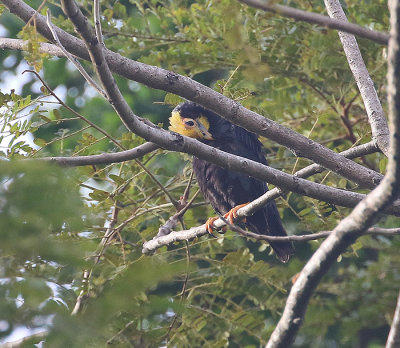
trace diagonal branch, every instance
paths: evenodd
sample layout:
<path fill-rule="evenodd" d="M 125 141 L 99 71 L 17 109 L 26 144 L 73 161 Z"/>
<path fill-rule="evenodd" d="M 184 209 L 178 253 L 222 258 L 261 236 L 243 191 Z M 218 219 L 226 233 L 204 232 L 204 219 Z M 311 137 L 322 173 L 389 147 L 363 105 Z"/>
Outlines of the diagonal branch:
<path fill-rule="evenodd" d="M 386 344 L 385 348 L 395 348 L 400 346 L 400 291 L 399 293 L 397 303 L 393 320 L 389 334 Z"/>
<path fill-rule="evenodd" d="M 102 95 L 104 98 L 108 98 L 107 97 L 104 92 L 91 77 L 85 70 L 78 60 L 74 57 L 64 48 L 59 39 L 57 33 L 53 24 L 51 21 L 51 13 L 49 9 L 47 11 L 47 24 L 53 36 L 53 39 L 56 43 L 63 53 L 68 59 L 76 68 L 78 70 L 88 83 L 90 85 L 96 89 L 98 93 Z"/>
<path fill-rule="evenodd" d="M 400 7 L 399 0 L 390 0 L 389 4 L 390 12 L 391 35 L 388 52 L 388 94 L 390 127 L 391 133 L 387 172 L 383 181 L 363 201 L 359 203 L 349 216 L 342 220 L 329 237 L 324 241 L 304 267 L 292 288 L 288 297 L 284 312 L 266 347 L 269 348 L 288 347 L 294 340 L 304 317 L 311 296 L 323 276 L 336 261 L 338 256 L 359 237 L 378 219 L 378 214 L 396 198 L 400 191 L 400 163 L 399 159 L 400 153 L 400 21 Z"/>
<path fill-rule="evenodd" d="M 237 0 L 252 7 L 277 14 L 282 16 L 291 18 L 297 20 L 319 25 L 325 28 L 335 29 L 365 38 L 384 45 L 387 45 L 390 36 L 386 33 L 375 31 L 352 23 L 344 22 L 340 20 L 330 18 L 326 16 L 319 14 L 305 11 L 277 4 L 272 1 L 252 0 Z"/>
<path fill-rule="evenodd" d="M 189 78 L 166 70 L 130 60 L 108 50 L 103 51 L 105 60 L 113 71 L 128 78 L 146 85 L 152 88 L 164 90 L 196 102 L 219 114 L 230 121 L 251 131 L 264 136 L 290 149 L 298 155 L 306 157 L 341 175 L 346 178 L 355 182 L 364 187 L 373 188 L 380 182 L 381 176 L 368 169 L 345 158 L 317 143 L 279 124 L 245 108 L 236 102 Z M 205 151 L 194 151 L 193 142 L 182 136 L 173 136 L 149 124 L 145 124 L 126 107 L 120 108 L 123 104 L 118 105 L 120 117 L 124 108 L 123 121 L 130 123 L 128 128 L 149 141 L 155 142 L 160 146 L 171 150 L 189 153 L 208 160 L 204 155 Z M 84 59 L 89 59 L 87 48 L 82 41 L 57 28 L 56 32 L 64 47 L 71 53 Z M 27 22 L 36 11 L 20 0 L 1 0 L 10 10 Z M 51 35 L 43 17 L 38 14 L 36 20 L 36 24 L 39 32 L 51 40 Z M 229 167 L 228 159 L 217 162 L 223 167 Z M 89 35 L 94 41 L 85 41 L 99 44 L 94 35 Z M 95 47 L 89 46 L 92 51 Z"/>
<path fill-rule="evenodd" d="M 371 129 L 373 138 L 382 152 L 387 156 L 389 147 L 389 131 L 384 113 L 372 80 L 367 69 L 363 59 L 355 37 L 351 34 L 339 31 L 339 36 L 350 67 L 364 103 Z M 339 1 L 340 0 L 325 0 L 326 7 L 330 16 L 338 20 L 348 23 L 348 21 Z"/>

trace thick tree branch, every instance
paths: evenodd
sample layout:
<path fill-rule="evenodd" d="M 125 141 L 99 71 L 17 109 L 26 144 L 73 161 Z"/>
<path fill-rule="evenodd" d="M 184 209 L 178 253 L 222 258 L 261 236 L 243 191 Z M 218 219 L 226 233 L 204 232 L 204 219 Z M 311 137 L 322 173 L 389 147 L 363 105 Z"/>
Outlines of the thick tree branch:
<path fill-rule="evenodd" d="M 390 127 L 391 133 L 387 172 L 383 181 L 363 201 L 359 203 L 349 216 L 342 220 L 332 233 L 321 245 L 304 267 L 292 288 L 289 295 L 284 312 L 266 347 L 270 348 L 287 347 L 293 342 L 304 317 L 311 295 L 321 280 L 322 276 L 327 273 L 331 265 L 335 263 L 339 255 L 371 226 L 377 219 L 380 212 L 393 201 L 400 191 L 400 66 L 400 6 L 398 0 L 390 0 L 389 5 L 390 11 L 391 37 L 389 42 L 388 59 L 388 94 Z"/>
<path fill-rule="evenodd" d="M 329 169 L 365 187 L 372 188 L 382 179 L 380 175 L 339 155 L 319 144 L 297 133 L 247 109 L 236 102 L 189 78 L 155 67 L 130 60 L 108 50 L 104 50 L 105 59 L 113 71 L 128 78 L 154 88 L 174 93 L 200 104 L 228 119 L 234 123 L 283 145 L 294 151 L 297 155 L 307 157 Z M 207 160 L 200 151 L 191 151 L 192 143 L 186 138 L 168 135 L 157 128 L 145 124 L 136 117 L 132 118 L 131 112 L 125 109 L 126 113 L 124 117 L 130 119 L 130 129 L 147 140 L 157 143 L 159 146 L 177 151 L 190 153 Z M 86 48 L 82 41 L 59 29 L 55 29 L 62 44 L 71 53 L 85 59 L 90 59 Z M 21 0 L 1 0 L 11 11 L 26 21 L 36 12 Z M 36 25 L 40 33 L 51 40 L 52 37 L 42 15 L 37 14 Z M 216 164 L 227 167 L 227 160 L 223 160 Z"/>
<path fill-rule="evenodd" d="M 77 156 L 64 157 L 64 156 L 38 158 L 34 160 L 46 161 L 59 164 L 60 166 L 67 167 L 118 163 L 139 158 L 159 148 L 156 144 L 147 142 L 132 149 L 127 150 L 114 153 L 105 153 L 97 155 Z M 349 149 L 340 153 L 341 154 L 348 158 L 355 158 L 376 152 L 378 151 L 373 141 L 365 144 Z M 314 164 L 303 168 L 294 175 L 301 178 L 305 178 L 320 172 L 326 169 L 318 164 Z M 345 154 L 349 152 L 349 156 Z"/>
<path fill-rule="evenodd" d="M 330 18 L 326 16 L 293 8 L 286 6 L 276 4 L 272 1 L 252 0 L 237 0 L 252 7 L 277 14 L 282 16 L 291 18 L 299 21 L 303 21 L 332 29 L 335 29 L 365 38 L 381 44 L 387 45 L 390 36 L 386 33 L 374 31 L 358 25 Z"/>
<path fill-rule="evenodd" d="M 351 70 L 355 79 L 366 109 L 369 122 L 371 126 L 372 136 L 375 141 L 382 152 L 387 156 L 389 147 L 389 131 L 384 113 L 372 80 L 366 67 L 364 62 L 355 37 L 351 34 L 339 31 L 339 36 Z M 340 4 L 339 0 L 325 0 L 326 7 L 330 16 L 340 21 L 348 23 L 346 16 Z"/>
<path fill-rule="evenodd" d="M 0 49 L 7 50 L 7 49 L 25 51 L 27 50 L 28 41 L 22 40 L 22 39 L 0 38 Z M 57 46 L 53 44 L 47 43 L 39 43 L 39 49 L 40 53 L 44 53 L 53 56 L 61 57 L 65 57 L 65 55 L 61 49 Z"/>

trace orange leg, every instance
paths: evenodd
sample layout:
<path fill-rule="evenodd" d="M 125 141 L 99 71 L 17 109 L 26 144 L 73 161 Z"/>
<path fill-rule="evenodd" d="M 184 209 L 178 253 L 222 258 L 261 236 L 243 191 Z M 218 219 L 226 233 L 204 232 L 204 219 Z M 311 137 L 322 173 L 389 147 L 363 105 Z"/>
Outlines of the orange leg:
<path fill-rule="evenodd" d="M 234 222 L 234 220 L 238 218 L 237 213 L 238 210 L 243 207 L 247 205 L 249 203 L 245 203 L 245 204 L 238 205 L 233 208 L 228 212 L 224 215 L 225 220 L 226 218 L 232 225 Z M 246 222 L 246 218 L 242 218 L 241 221 L 242 222 Z"/>

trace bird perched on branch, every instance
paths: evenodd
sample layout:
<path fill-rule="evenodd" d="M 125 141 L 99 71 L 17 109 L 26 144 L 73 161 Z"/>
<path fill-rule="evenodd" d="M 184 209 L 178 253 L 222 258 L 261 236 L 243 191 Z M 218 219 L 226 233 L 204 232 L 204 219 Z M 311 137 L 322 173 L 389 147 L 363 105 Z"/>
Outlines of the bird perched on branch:
<path fill-rule="evenodd" d="M 192 102 L 185 102 L 180 104 L 173 110 L 170 119 L 170 130 L 197 139 L 206 144 L 232 154 L 239 156 L 267 165 L 267 162 L 261 150 L 261 143 L 255 134 L 233 124 L 199 105 Z M 231 221 L 236 217 L 236 211 L 247 203 L 257 198 L 266 192 L 268 188 L 266 183 L 241 173 L 227 169 L 198 158 L 194 157 L 193 162 L 193 169 L 202 192 L 205 197 L 211 204 L 215 211 Z M 245 224 L 248 229 L 255 233 L 274 236 L 287 236 L 286 232 L 282 224 L 275 202 L 273 200 L 245 219 Z M 286 263 L 294 252 L 292 242 L 269 242 L 279 259 Z M 210 218 L 206 224 L 208 232 L 211 233 L 216 218 Z"/>

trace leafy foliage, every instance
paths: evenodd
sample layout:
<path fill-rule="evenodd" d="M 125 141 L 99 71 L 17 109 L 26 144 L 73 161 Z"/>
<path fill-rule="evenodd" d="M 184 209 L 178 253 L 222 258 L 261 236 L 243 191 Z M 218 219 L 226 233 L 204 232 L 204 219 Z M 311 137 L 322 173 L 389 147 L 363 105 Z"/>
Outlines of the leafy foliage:
<path fill-rule="evenodd" d="M 38 50 L 40 40 L 32 26 L 23 26 L 5 11 L 1 18 L 8 36 L 30 39 L 26 58 L 63 102 L 55 100 L 33 73 L 24 73 L 26 81 L 21 91 L 0 91 L 1 140 L 7 145 L 0 169 L 0 275 L 0 334 L 4 339 L 19 326 L 49 330 L 45 341 L 52 347 L 87 347 L 108 344 L 120 347 L 150 347 L 166 345 L 181 347 L 257 347 L 265 343 L 279 318 L 292 278 L 301 268 L 320 242 L 298 243 L 296 257 L 287 265 L 279 265 L 265 244 L 246 240 L 231 231 L 215 239 L 205 238 L 162 248 L 153 256 L 142 256 L 141 244 L 156 235 L 159 226 L 175 213 L 173 202 L 181 196 L 188 184 L 191 171 L 190 156 L 159 150 L 136 161 L 103 166 L 86 166 L 67 171 L 32 161 L 17 162 L 21 157 L 67 156 L 88 155 L 130 149 L 144 141 L 128 132 L 107 103 L 95 94 L 75 69 L 63 59 L 42 57 Z M 369 140 L 371 136 L 362 103 L 335 31 L 254 10 L 235 1 L 139 0 L 114 2 L 101 1 L 106 46 L 124 56 L 188 75 L 252 109 L 338 152 Z M 355 347 L 368 337 L 364 346 L 381 346 L 385 340 L 397 294 L 400 264 L 397 239 L 363 237 L 338 263 L 317 290 L 295 347 Z M 349 210 L 295 194 L 289 194 L 277 202 L 286 227 L 294 235 L 332 229 Z M 136 113 L 166 127 L 171 105 L 180 102 L 177 96 L 149 89 L 135 82 L 117 78 L 118 85 Z M 388 15 L 385 1 L 364 1 L 347 4 L 346 10 L 350 20 L 380 30 L 388 30 Z M 383 102 L 385 98 L 385 47 L 360 39 L 362 53 Z M 290 173 L 309 164 L 308 160 L 297 158 L 288 150 L 262 139 L 270 165 Z M 197 226 L 214 213 L 199 196 L 184 217 L 185 227 Z M 353 184 L 331 173 L 324 172 L 309 179 L 334 187 L 358 190 Z M 18 71 L 22 57 L 19 53 L 1 51 L 0 62 L 10 72 Z M 55 24 L 72 33 L 72 24 L 63 16 L 58 1 L 49 1 Z M 386 164 L 383 155 L 375 154 L 356 160 L 372 169 L 383 172 Z M 322 0 L 307 2 L 285 1 L 286 5 L 320 13 L 324 12 Z M 92 2 L 79 1 L 84 13 L 92 19 Z M 384 218 L 385 227 L 396 227 L 395 218 Z M 78 299 L 83 301 L 78 314 L 71 316 Z M 110 231 L 113 236 L 105 248 L 102 238 Z M 196 183 L 191 183 L 191 196 L 196 190 Z"/>

